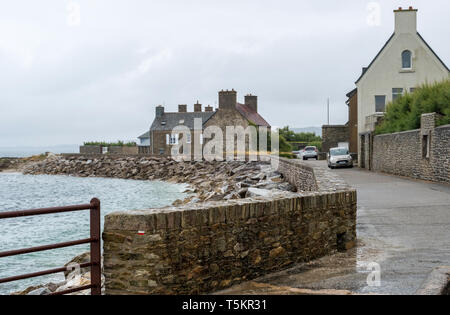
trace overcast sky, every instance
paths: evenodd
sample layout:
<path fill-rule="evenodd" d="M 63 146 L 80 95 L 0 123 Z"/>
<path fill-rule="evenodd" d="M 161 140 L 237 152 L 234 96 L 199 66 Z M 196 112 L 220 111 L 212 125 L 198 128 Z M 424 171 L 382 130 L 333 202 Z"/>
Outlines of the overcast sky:
<path fill-rule="evenodd" d="M 154 117 L 154 105 L 165 104 L 167 111 L 177 111 L 177 104 L 187 104 L 190 111 L 197 99 L 204 105 L 217 103 L 217 92 L 221 89 L 236 89 L 240 102 L 248 92 L 259 96 L 259 112 L 274 126 L 288 125 L 294 127 L 320 126 L 326 122 L 326 99 L 331 98 L 331 123 L 345 123 L 347 119 L 346 93 L 353 89 L 362 67 L 369 63 L 392 33 L 394 21 L 393 8 L 412 5 L 418 8 L 418 30 L 446 64 L 450 64 L 450 29 L 448 19 L 450 0 L 391 1 L 337 0 L 309 1 L 221 0 L 164 0 L 156 1 L 68 0 L 12 1 L 0 0 L 0 146 L 74 144 L 89 140 L 132 140 L 148 129 Z M 374 1 L 381 6 L 379 26 L 370 17 Z"/>

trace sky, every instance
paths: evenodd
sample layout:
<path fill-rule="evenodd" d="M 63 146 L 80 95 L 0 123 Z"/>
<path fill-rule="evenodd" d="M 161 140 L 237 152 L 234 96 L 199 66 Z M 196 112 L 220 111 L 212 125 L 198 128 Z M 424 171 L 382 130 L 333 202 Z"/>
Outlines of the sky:
<path fill-rule="evenodd" d="M 148 129 L 154 118 L 155 105 L 163 104 L 167 111 L 177 111 L 177 104 L 187 104 L 190 111 L 197 100 L 204 105 L 217 106 L 217 92 L 222 89 L 236 89 L 240 102 L 248 92 L 258 96 L 258 111 L 273 126 L 305 127 L 322 125 L 327 122 L 326 100 L 330 97 L 330 124 L 347 123 L 346 93 L 353 89 L 363 66 L 367 66 L 393 32 L 394 22 L 393 10 L 401 6 L 418 8 L 418 30 L 445 63 L 450 65 L 450 29 L 448 19 L 450 0 L 375 1 L 357 0 L 336 1 L 332 0 L 229 0 L 225 1 L 207 0 L 129 0 L 125 1 L 103 0 L 68 0 L 12 1 L 0 0 L 0 146 L 43 146 L 65 144 L 80 144 L 84 141 L 133 140 Z"/>

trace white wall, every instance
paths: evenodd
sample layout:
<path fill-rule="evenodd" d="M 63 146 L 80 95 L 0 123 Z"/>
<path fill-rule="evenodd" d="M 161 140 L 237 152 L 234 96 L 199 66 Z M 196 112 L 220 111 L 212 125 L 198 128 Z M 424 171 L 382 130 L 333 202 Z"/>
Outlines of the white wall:
<path fill-rule="evenodd" d="M 150 138 L 140 138 L 139 141 L 140 139 L 140 144 L 138 145 L 143 146 L 150 146 Z"/>
<path fill-rule="evenodd" d="M 396 11 L 396 27 L 394 36 L 385 48 L 357 84 L 358 92 L 358 134 L 364 132 L 369 131 L 366 127 L 366 117 L 375 114 L 375 95 L 386 95 L 386 104 L 392 101 L 392 88 L 403 88 L 404 93 L 412 88 L 417 87 L 424 83 L 432 83 L 444 80 L 449 78 L 449 72 L 417 34 L 416 27 L 416 11 Z M 409 49 L 412 53 L 412 69 L 408 71 L 402 69 L 402 52 Z M 358 138 L 358 147 L 360 147 L 359 142 Z"/>

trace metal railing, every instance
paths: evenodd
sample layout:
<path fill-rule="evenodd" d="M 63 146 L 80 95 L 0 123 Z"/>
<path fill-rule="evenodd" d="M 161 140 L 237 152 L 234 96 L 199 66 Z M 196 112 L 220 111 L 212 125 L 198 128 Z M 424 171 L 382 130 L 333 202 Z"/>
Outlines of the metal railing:
<path fill-rule="evenodd" d="M 85 204 L 61 207 L 46 208 L 7 212 L 0 212 L 0 219 L 4 219 L 57 213 L 78 211 L 83 210 L 90 210 L 90 238 L 60 243 L 8 251 L 0 252 L 0 258 L 5 257 L 55 249 L 90 243 L 90 263 L 80 264 L 80 268 L 91 267 L 91 284 L 69 289 L 63 291 L 51 293 L 51 295 L 60 295 L 90 289 L 92 295 L 101 295 L 101 274 L 100 219 L 100 200 L 93 198 L 89 204 Z M 51 274 L 67 271 L 67 267 L 61 267 L 42 271 L 4 278 L 0 279 L 0 284 L 3 283 L 26 279 Z"/>

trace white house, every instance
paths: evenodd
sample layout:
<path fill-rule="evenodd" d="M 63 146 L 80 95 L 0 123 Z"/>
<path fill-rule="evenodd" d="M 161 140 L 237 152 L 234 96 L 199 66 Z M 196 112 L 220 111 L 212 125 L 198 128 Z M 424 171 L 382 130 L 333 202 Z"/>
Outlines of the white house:
<path fill-rule="evenodd" d="M 138 137 L 139 141 L 140 141 L 139 146 L 150 146 L 150 132 L 148 131 Z"/>
<path fill-rule="evenodd" d="M 358 120 L 357 127 L 359 135 L 372 131 L 378 116 L 382 116 L 386 105 L 398 96 L 411 91 L 422 84 L 438 82 L 449 78 L 450 74 L 449 69 L 417 31 L 417 10 L 409 6 L 409 10 L 400 8 L 394 11 L 395 17 L 395 31 L 367 68 L 364 68 L 362 74 L 356 82 L 357 90 L 357 106 Z M 361 153 L 361 136 L 358 136 L 358 152 Z"/>

